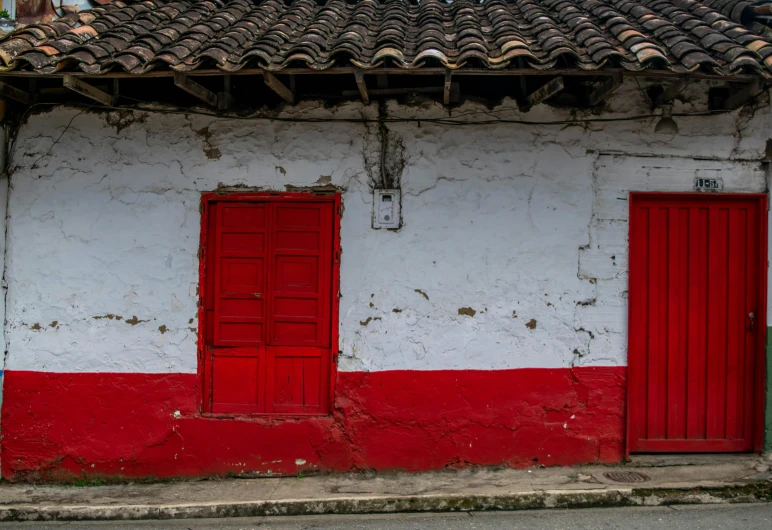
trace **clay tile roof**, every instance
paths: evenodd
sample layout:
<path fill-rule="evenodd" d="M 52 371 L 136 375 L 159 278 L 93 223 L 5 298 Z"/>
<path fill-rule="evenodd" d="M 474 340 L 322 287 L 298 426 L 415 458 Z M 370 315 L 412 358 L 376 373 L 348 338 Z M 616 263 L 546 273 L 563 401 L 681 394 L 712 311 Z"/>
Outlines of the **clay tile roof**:
<path fill-rule="evenodd" d="M 114 1 L 86 11 L 69 14 L 55 21 L 22 27 L 0 40 L 0 71 L 33 70 L 41 74 L 79 70 L 95 74 L 119 70 L 139 75 L 158 68 L 185 72 L 214 67 L 230 73 L 245 68 L 261 68 L 274 71 L 290 66 L 305 66 L 316 71 L 347 64 L 366 69 L 387 65 L 413 69 L 430 66 L 486 68 L 531 67 L 542 71 L 560 67 L 594 71 L 608 66 L 630 70 L 663 69 L 684 73 L 699 70 L 722 75 L 749 74 L 772 77 L 772 32 L 764 21 L 772 20 L 772 0 L 452 0 L 421 0 L 416 3 L 403 0 L 291 0 L 143 0 L 130 2 Z"/>

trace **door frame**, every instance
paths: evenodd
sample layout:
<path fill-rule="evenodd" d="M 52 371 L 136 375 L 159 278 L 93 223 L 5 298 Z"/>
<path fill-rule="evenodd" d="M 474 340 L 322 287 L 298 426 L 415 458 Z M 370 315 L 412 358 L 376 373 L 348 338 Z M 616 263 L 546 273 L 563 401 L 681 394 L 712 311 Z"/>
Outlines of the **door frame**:
<path fill-rule="evenodd" d="M 271 421 L 275 418 L 307 417 L 312 416 L 324 417 L 332 414 L 335 396 L 335 383 L 337 376 L 338 356 L 340 351 L 339 334 L 341 242 L 340 238 L 342 207 L 340 192 L 273 192 L 245 191 L 243 192 L 205 192 L 201 194 L 199 210 L 200 214 L 200 234 L 198 254 L 199 268 L 198 288 L 197 373 L 198 380 L 197 399 L 198 411 L 200 415 L 211 417 L 266 417 Z M 327 412 L 320 414 L 283 413 L 275 414 L 254 413 L 246 414 L 212 413 L 206 405 L 211 399 L 211 389 L 208 385 L 207 371 L 210 367 L 206 360 L 206 348 L 205 339 L 206 329 L 204 300 L 206 285 L 206 265 L 208 253 L 214 249 L 208 249 L 210 205 L 219 202 L 302 202 L 332 203 L 333 207 L 331 311 L 330 318 L 330 350 L 331 354 L 327 394 Z"/>
<path fill-rule="evenodd" d="M 754 406 L 753 451 L 757 453 L 761 452 L 763 446 L 765 413 L 766 353 L 767 313 L 768 249 L 769 197 L 766 193 L 725 193 L 703 192 L 630 192 L 628 198 L 628 280 L 627 357 L 627 385 L 625 415 L 625 460 L 630 459 L 632 392 L 630 382 L 630 325 L 633 294 L 630 283 L 635 262 L 633 249 L 631 243 L 632 239 L 633 209 L 634 203 L 639 200 L 674 199 L 704 200 L 708 202 L 714 199 L 755 199 L 760 207 L 759 224 L 760 249 L 757 270 L 759 277 L 759 322 L 764 324 L 758 326 L 756 332 L 756 376 L 753 382 Z"/>

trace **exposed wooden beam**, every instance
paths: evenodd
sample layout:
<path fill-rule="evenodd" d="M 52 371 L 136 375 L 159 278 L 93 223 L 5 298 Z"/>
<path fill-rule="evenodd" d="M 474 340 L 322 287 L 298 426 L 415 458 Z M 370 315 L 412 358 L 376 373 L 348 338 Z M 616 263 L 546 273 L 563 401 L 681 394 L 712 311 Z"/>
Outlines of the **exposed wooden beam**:
<path fill-rule="evenodd" d="M 217 97 L 218 110 L 229 110 L 232 108 L 234 99 L 231 93 L 231 76 L 226 74 L 223 78 L 223 91 L 218 94 Z"/>
<path fill-rule="evenodd" d="M 588 96 L 588 104 L 593 106 L 598 104 L 609 97 L 614 91 L 622 85 L 623 81 L 623 77 L 621 73 L 607 79 Z"/>
<path fill-rule="evenodd" d="M 203 101 L 213 107 L 218 107 L 218 99 L 216 94 L 205 87 L 194 81 L 184 74 L 180 72 L 175 72 L 174 77 L 174 84 L 178 87 Z"/>
<path fill-rule="evenodd" d="M 443 104 L 446 106 L 450 104 L 451 96 L 451 80 L 452 74 L 450 70 L 445 72 L 444 86 L 443 89 L 444 94 L 443 95 Z"/>
<path fill-rule="evenodd" d="M 710 74 L 699 72 L 682 73 L 673 71 L 652 70 L 630 71 L 621 69 L 585 70 L 566 69 L 538 70 L 531 68 L 511 68 L 496 70 L 490 70 L 478 68 L 462 68 L 454 70 L 453 76 L 521 76 L 542 77 L 546 76 L 583 77 L 600 77 L 611 76 L 622 73 L 624 77 L 674 79 L 712 80 L 716 81 L 746 83 L 757 80 L 758 76 L 749 74 L 731 75 Z M 173 77 L 175 72 L 167 70 L 155 70 L 142 74 L 132 74 L 118 71 L 95 75 L 84 72 L 57 72 L 42 75 L 33 71 L 9 71 L 0 73 L 0 77 L 61 78 L 66 75 L 81 78 L 130 78 L 135 79 L 146 78 Z M 446 68 L 430 67 L 411 70 L 395 67 L 388 67 L 368 70 L 367 74 L 380 75 L 408 75 L 429 76 L 444 75 Z M 286 68 L 277 73 L 288 75 L 352 75 L 357 68 L 353 67 L 334 67 L 319 71 L 303 68 Z M 195 77 L 208 77 L 225 75 L 221 69 L 195 69 Z M 254 68 L 246 68 L 230 74 L 236 76 L 262 75 L 264 70 Z"/>
<path fill-rule="evenodd" d="M 265 84 L 270 88 L 288 103 L 293 104 L 295 101 L 295 94 L 272 74 L 270 72 L 264 71 L 263 76 Z"/>
<path fill-rule="evenodd" d="M 12 99 L 18 102 L 26 105 L 30 103 L 30 97 L 28 93 L 21 90 L 4 82 L 0 82 L 0 97 L 5 98 Z"/>
<path fill-rule="evenodd" d="M 688 84 L 688 79 L 680 79 L 664 88 L 662 93 L 653 102 L 655 107 L 657 107 L 670 104 L 675 98 Z"/>
<path fill-rule="evenodd" d="M 725 108 L 731 110 L 739 108 L 761 93 L 764 89 L 764 82 L 759 79 L 742 87 L 730 94 L 725 103 Z"/>
<path fill-rule="evenodd" d="M 370 101 L 368 92 L 364 77 L 363 71 L 358 69 L 354 73 L 356 82 L 361 98 L 365 105 L 369 105 Z"/>
<path fill-rule="evenodd" d="M 556 77 L 529 95 L 526 99 L 526 107 L 530 108 L 546 100 L 555 95 L 564 89 L 564 83 L 562 77 Z"/>
<path fill-rule="evenodd" d="M 115 96 L 110 94 L 79 79 L 69 75 L 65 75 L 63 79 L 63 86 L 77 93 L 107 106 L 115 106 L 116 102 Z"/>

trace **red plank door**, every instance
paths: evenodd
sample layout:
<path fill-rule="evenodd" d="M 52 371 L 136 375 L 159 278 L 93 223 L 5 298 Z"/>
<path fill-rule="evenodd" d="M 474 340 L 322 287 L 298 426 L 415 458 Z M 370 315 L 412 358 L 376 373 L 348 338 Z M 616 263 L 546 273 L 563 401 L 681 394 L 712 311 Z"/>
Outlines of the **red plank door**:
<path fill-rule="evenodd" d="M 754 450 L 758 420 L 762 339 L 765 321 L 762 271 L 766 271 L 765 198 L 757 196 L 674 194 L 631 194 L 630 230 L 628 444 L 629 452 L 738 452 Z"/>
<path fill-rule="evenodd" d="M 267 200 L 246 202 L 226 201 L 210 203 L 207 212 L 209 230 L 214 231 L 205 244 L 215 246 L 206 250 L 205 290 L 209 285 L 210 295 L 205 294 L 205 310 L 211 337 L 204 336 L 208 351 L 205 370 L 205 410 L 217 413 L 253 414 L 258 413 L 318 414 L 327 412 L 331 363 L 331 326 L 333 255 L 333 202 Z"/>

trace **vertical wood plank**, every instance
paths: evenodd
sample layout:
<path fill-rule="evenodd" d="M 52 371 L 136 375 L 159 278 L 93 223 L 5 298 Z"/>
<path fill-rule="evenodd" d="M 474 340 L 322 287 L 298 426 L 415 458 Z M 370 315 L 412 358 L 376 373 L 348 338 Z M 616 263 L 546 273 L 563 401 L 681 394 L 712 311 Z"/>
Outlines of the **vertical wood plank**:
<path fill-rule="evenodd" d="M 728 276 L 727 268 L 728 260 L 728 210 L 724 205 L 710 208 L 709 243 L 709 288 L 708 309 L 709 315 L 707 374 L 707 439 L 720 439 L 725 436 L 726 414 L 726 380 L 725 376 L 728 340 L 727 328 Z"/>
<path fill-rule="evenodd" d="M 688 322 L 688 339 L 687 420 L 686 436 L 690 439 L 704 439 L 706 435 L 706 392 L 707 324 L 708 317 L 707 302 L 708 278 L 708 223 L 709 211 L 706 207 L 691 210 L 689 253 L 690 272 L 689 281 Z"/>
<path fill-rule="evenodd" d="M 667 251 L 667 236 L 668 212 L 666 208 L 653 208 L 652 213 L 652 221 L 650 225 L 650 272 L 649 297 L 650 347 L 648 351 L 647 420 L 647 439 L 661 439 L 665 437 L 664 421 L 664 414 L 666 386 L 664 379 L 666 366 L 663 362 L 666 352 L 666 345 L 663 339 L 666 333 L 666 320 L 667 312 L 666 295 L 667 291 L 666 260 L 664 255 Z"/>
<path fill-rule="evenodd" d="M 744 288 L 745 284 L 744 256 L 745 226 L 743 212 L 740 208 L 732 207 L 729 211 L 729 223 L 728 280 L 727 329 L 727 351 L 725 376 L 726 402 L 725 419 L 726 417 L 725 434 L 726 438 L 735 439 L 741 438 L 741 416 L 737 415 L 738 403 L 742 401 L 742 392 L 738 376 L 743 376 L 743 370 L 739 363 L 744 347 L 744 340 L 746 321 Z"/>
<path fill-rule="evenodd" d="M 320 404 L 320 389 L 322 381 L 321 358 L 308 357 L 299 360 L 303 363 L 302 370 L 303 375 L 302 384 L 302 404 L 306 407 L 318 407 Z"/>
<path fill-rule="evenodd" d="M 686 354 L 687 333 L 686 320 L 688 288 L 687 280 L 688 244 L 688 218 L 689 210 L 685 208 L 670 208 L 669 273 L 668 322 L 667 420 L 667 439 L 684 439 L 686 430 Z"/>

